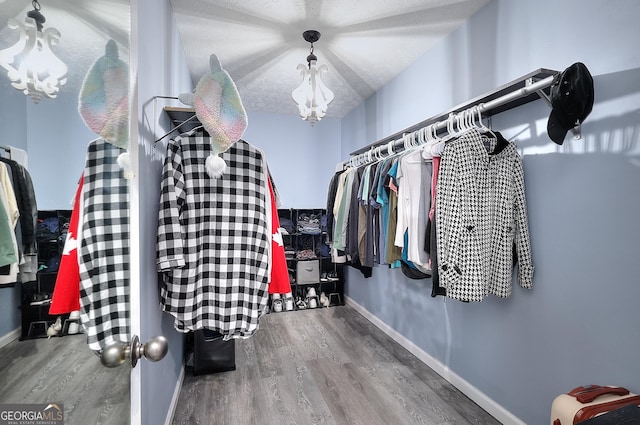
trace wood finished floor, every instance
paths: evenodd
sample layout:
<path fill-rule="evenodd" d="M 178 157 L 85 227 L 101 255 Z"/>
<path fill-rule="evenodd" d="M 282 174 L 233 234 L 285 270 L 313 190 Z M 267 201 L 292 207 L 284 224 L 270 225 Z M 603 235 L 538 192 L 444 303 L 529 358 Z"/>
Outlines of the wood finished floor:
<path fill-rule="evenodd" d="M 334 424 L 391 425 L 500 424 L 495 419 L 349 306 L 338 307 L 271 314 L 262 319 L 260 330 L 250 339 L 236 341 L 236 371 L 195 377 L 187 370 L 172 425 L 277 425 Z"/>
<path fill-rule="evenodd" d="M 16 340 L 0 349 L 0 403 L 64 403 L 65 425 L 125 425 L 130 423 L 130 368 L 126 366 L 112 369 L 102 366 L 98 357 L 88 348 L 85 335 L 80 334 L 46 339 Z"/>

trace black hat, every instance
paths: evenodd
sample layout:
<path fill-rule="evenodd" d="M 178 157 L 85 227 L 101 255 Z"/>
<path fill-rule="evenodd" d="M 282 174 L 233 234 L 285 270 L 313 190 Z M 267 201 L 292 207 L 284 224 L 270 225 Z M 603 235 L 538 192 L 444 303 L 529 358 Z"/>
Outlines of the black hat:
<path fill-rule="evenodd" d="M 562 145 L 567 132 L 584 121 L 591 111 L 594 103 L 594 89 L 592 76 L 586 66 L 582 62 L 577 62 L 569 67 L 556 77 L 551 87 L 550 94 L 552 110 L 548 120 L 547 128 L 547 132 L 552 141 L 560 145 Z"/>

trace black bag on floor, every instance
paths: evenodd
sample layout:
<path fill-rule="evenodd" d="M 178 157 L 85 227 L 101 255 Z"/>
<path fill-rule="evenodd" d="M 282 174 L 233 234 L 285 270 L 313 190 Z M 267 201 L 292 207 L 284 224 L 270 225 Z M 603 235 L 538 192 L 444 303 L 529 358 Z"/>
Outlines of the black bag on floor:
<path fill-rule="evenodd" d="M 213 331 L 205 329 L 194 331 L 193 376 L 221 372 L 236 370 L 235 361 L 235 339 L 225 341 L 220 333 Z"/>

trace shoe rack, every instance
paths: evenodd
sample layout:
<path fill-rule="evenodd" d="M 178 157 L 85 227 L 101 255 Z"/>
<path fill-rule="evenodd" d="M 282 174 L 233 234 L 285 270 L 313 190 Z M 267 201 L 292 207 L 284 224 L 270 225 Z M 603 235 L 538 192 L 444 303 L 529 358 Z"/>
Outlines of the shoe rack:
<path fill-rule="evenodd" d="M 327 244 L 326 209 L 294 209 L 278 209 L 286 256 L 292 291 L 290 300 L 284 295 L 270 299 L 270 311 L 275 312 L 300 310 L 343 305 L 344 301 L 344 274 L 341 265 L 334 264 L 331 260 L 330 251 Z"/>
<path fill-rule="evenodd" d="M 49 314 L 51 300 L 66 236 L 71 214 L 70 210 L 47 210 L 38 212 L 38 228 L 36 233 L 38 252 L 38 268 L 35 281 L 23 283 L 21 287 L 21 339 L 44 338 L 53 336 L 53 331 L 56 330 L 55 336 L 63 334 L 62 324 L 69 320 L 69 315 L 53 316 Z M 57 325 L 59 317 L 61 325 Z"/>

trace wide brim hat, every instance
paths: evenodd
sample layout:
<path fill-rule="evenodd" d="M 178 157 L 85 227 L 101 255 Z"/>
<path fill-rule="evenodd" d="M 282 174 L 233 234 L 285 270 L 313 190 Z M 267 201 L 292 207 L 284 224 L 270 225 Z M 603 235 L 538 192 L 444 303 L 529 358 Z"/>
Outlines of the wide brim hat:
<path fill-rule="evenodd" d="M 594 102 L 594 88 L 593 79 L 587 67 L 582 62 L 576 62 L 566 69 L 556 77 L 550 91 L 552 110 L 547 123 L 547 131 L 549 138 L 558 145 L 562 145 L 568 131 L 583 123 L 592 110 Z"/>

